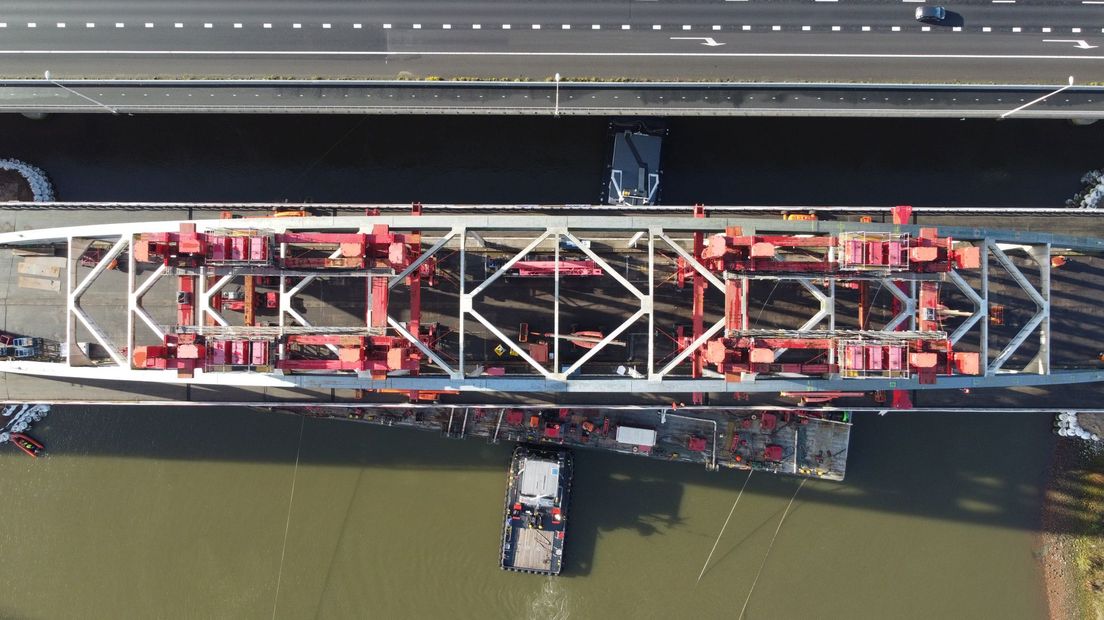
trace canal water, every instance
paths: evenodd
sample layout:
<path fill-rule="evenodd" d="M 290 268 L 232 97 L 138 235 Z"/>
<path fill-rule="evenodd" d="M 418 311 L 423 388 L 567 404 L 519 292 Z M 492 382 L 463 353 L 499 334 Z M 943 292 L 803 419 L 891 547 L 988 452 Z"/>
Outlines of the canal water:
<path fill-rule="evenodd" d="M 978 415 L 859 416 L 856 423 L 847 482 L 830 484 L 753 474 L 701 582 L 696 580 L 747 474 L 579 450 L 564 576 L 552 578 L 506 573 L 496 566 L 509 446 L 354 423 L 230 409 L 55 409 L 33 432 L 48 444 L 50 457 L 34 461 L 6 446 L 0 455 L 0 540 L 9 560 L 0 565 L 4 588 L 0 616 L 23 618 L 273 618 L 602 618 L 737 618 L 748 597 L 746 618 L 1039 618 L 1045 614 L 1033 539 L 1050 443 L 1049 420 L 1024 415 L 995 420 Z M 796 490 L 796 497 L 771 548 L 777 525 Z"/>
<path fill-rule="evenodd" d="M 8 560 L 0 565 L 0 617 L 329 618 L 535 618 L 664 617 L 737 618 L 746 604 L 746 618 L 1038 618 L 1046 614 L 1036 547 L 1042 487 L 1053 446 L 1048 417 L 929 414 L 856 417 L 847 481 L 841 484 L 753 475 L 700 583 L 696 579 L 747 475 L 617 455 L 579 451 L 565 575 L 556 579 L 502 573 L 496 565 L 509 446 L 443 439 L 431 434 L 241 410 L 57 408 L 33 430 L 51 454 L 35 461 L 6 446 L 0 450 L 0 545 Z M 40 121 L 0 116 L 0 156 L 24 159 L 49 171 L 63 200 L 591 203 L 600 195 L 607 125 L 598 119 L 56 116 Z M 1075 127 L 1057 122 L 736 120 L 671 120 L 664 180 L 666 202 L 724 204 L 870 204 L 1056 206 L 1077 191 L 1081 174 L 1098 166 L 1102 127 Z"/>

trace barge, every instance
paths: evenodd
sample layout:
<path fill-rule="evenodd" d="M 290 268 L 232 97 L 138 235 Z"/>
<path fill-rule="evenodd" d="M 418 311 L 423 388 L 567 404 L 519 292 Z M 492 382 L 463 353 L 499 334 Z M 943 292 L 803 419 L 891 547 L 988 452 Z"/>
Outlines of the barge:
<path fill-rule="evenodd" d="M 552 450 L 521 445 L 515 449 L 510 465 L 505 503 L 505 515 L 500 564 L 504 570 L 547 575 L 558 575 L 563 567 L 568 505 L 570 500 L 572 477 L 572 457 L 568 450 Z"/>

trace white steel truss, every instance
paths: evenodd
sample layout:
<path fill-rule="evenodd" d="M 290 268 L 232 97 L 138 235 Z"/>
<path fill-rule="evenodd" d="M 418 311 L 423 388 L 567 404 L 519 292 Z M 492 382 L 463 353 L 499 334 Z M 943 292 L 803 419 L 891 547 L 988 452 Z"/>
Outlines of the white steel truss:
<path fill-rule="evenodd" d="M 367 387 L 554 392 L 581 391 L 668 392 L 808 391 L 840 389 L 854 384 L 840 377 L 760 377 L 744 382 L 727 382 L 718 377 L 689 378 L 686 360 L 712 339 L 724 334 L 725 319 L 708 324 L 689 344 L 661 361 L 657 349 L 657 270 L 669 262 L 660 251 L 671 251 L 712 290 L 724 293 L 726 275 L 708 270 L 690 248 L 686 233 L 741 227 L 745 234 L 837 234 L 840 229 L 918 232 L 917 227 L 862 224 L 752 220 L 736 218 L 543 216 L 510 214 L 499 216 L 450 214 L 446 216 L 391 216 L 234 220 L 234 227 L 271 231 L 344 229 L 369 230 L 376 224 L 387 224 L 393 231 L 424 230 L 428 245 L 399 273 L 370 273 L 370 277 L 387 277 L 389 289 L 400 285 L 446 248 L 458 254 L 459 274 L 454 320 L 459 356 L 453 364 L 393 316 L 386 316 L 387 328 L 411 343 L 441 374 L 381 379 L 353 375 L 229 373 L 196 373 L 195 383 L 321 387 Z M 953 270 L 943 274 L 847 274 L 839 279 L 866 279 L 879 284 L 900 302 L 900 310 L 879 330 L 868 330 L 869 337 L 917 330 L 918 281 L 934 279 L 954 285 L 971 306 L 947 337 L 952 344 L 977 344 L 983 376 L 941 376 L 935 385 L 921 385 L 913 378 L 895 378 L 893 389 L 1056 384 L 1104 379 L 1104 372 L 1095 368 L 1051 370 L 1051 261 L 1056 252 L 1104 252 L 1104 240 L 1066 236 L 940 227 L 940 233 L 978 246 L 981 256 L 980 269 L 968 273 Z M 138 379 L 131 370 L 137 325 L 143 325 L 160 340 L 174 328 L 157 323 L 142 303 L 156 283 L 175 271 L 161 264 L 139 281 L 132 249 L 135 233 L 177 231 L 181 222 L 153 222 L 0 234 L 0 244 L 13 245 L 60 239 L 70 252 L 66 301 L 66 364 L 0 363 L 0 371 L 52 373 L 59 376 Z M 508 335 L 498 318 L 474 307 L 488 289 L 531 253 L 544 250 L 554 256 L 551 345 L 554 368 L 535 360 L 521 343 Z M 583 254 L 636 300 L 619 323 L 569 364 L 561 364 L 562 243 Z M 119 347 L 81 306 L 81 298 L 122 252 L 128 252 L 126 344 Z M 989 350 L 990 260 L 1009 275 L 1036 311 L 992 357 Z M 746 320 L 746 278 L 777 277 L 792 280 L 814 298 L 816 310 L 789 336 L 815 338 L 836 332 L 838 305 L 836 279 L 824 276 L 752 276 L 743 276 L 742 315 Z M 608 370 L 588 373 L 588 363 L 647 316 L 646 349 L 637 360 L 646 372 L 633 376 L 612 376 Z M 291 303 L 317 277 L 345 277 L 340 273 L 279 273 L 279 324 L 263 334 L 305 333 L 314 327 Z M 484 329 L 525 363 L 528 370 L 505 376 L 485 376 L 469 372 L 485 363 L 466 348 L 474 326 Z M 202 333 L 207 317 L 227 329 L 230 323 L 213 306 L 211 299 L 238 276 L 255 274 L 246 266 L 222 272 L 208 285 L 208 274 L 200 268 L 196 288 L 196 331 Z M 481 255 L 498 234 L 520 239 L 509 258 L 477 285 L 467 281 L 471 257 Z M 107 351 L 113 365 L 90 366 L 73 353 L 79 324 Z M 646 287 L 633 282 L 616 267 L 621 252 L 633 252 L 645 265 Z M 78 278 L 79 257 L 91 240 L 112 244 L 86 275 Z M 1005 366 L 1036 332 L 1039 349 L 1021 370 L 1010 370 Z M 1012 259 L 1018 252 L 1038 267 L 1033 281 Z M 224 220 L 195 221 L 198 231 L 226 228 Z M 174 381 L 170 374 L 151 371 L 141 380 Z M 864 389 L 885 389 L 891 383 L 875 379 L 863 382 Z M 596 250 L 589 242 L 604 235 L 615 240 Z"/>

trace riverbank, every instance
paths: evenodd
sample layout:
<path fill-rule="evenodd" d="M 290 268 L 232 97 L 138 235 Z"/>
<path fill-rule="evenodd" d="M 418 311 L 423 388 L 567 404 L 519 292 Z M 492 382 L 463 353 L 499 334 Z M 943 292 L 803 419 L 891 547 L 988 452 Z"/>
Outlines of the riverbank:
<path fill-rule="evenodd" d="M 15 201 L 29 202 L 34 200 L 33 193 L 29 184 L 17 171 L 0 169 L 0 202 Z"/>
<path fill-rule="evenodd" d="M 1038 548 L 1042 565 L 1050 619 L 1078 618 L 1104 620 L 1104 450 L 1076 440 L 1068 440 L 1057 443 L 1044 502 Z"/>
<path fill-rule="evenodd" d="M 44 171 L 37 167 L 16 159 L 0 159 L 0 202 L 7 201 L 26 201 L 49 202 L 55 200 L 55 194 L 52 184 Z"/>

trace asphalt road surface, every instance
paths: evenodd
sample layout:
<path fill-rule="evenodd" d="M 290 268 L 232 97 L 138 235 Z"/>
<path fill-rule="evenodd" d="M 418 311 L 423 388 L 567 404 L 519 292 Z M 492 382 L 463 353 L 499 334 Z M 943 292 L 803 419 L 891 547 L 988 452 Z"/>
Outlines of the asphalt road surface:
<path fill-rule="evenodd" d="M 912 16 L 923 0 L 856 2 L 833 0 L 674 0 L 450 2 L 441 1 L 363 2 L 332 0 L 319 2 L 118 0 L 111 2 L 36 2 L 13 0 L 0 9 L 0 64 L 6 77 L 37 77 L 48 69 L 59 77 L 343 77 L 380 78 L 436 76 L 547 79 L 558 72 L 567 79 L 602 77 L 673 80 L 852 81 L 1019 83 L 1062 83 L 1071 74 L 1081 83 L 1104 80 L 1104 0 L 1029 3 L 1024 0 L 975 0 L 948 5 L 949 19 L 945 25 L 919 25 Z"/>

